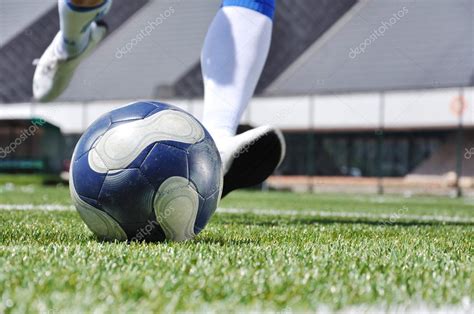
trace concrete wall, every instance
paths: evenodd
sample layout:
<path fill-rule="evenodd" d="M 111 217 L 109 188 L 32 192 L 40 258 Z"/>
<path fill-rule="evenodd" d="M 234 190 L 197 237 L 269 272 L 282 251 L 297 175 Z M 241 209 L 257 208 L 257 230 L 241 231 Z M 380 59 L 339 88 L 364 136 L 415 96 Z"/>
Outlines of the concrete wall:
<path fill-rule="evenodd" d="M 271 124 L 286 130 L 297 130 L 314 129 L 324 131 L 353 130 L 373 130 L 378 128 L 381 115 L 386 129 L 452 128 L 457 127 L 458 117 L 454 112 L 461 90 L 464 94 L 465 102 L 467 106 L 463 118 L 464 124 L 468 127 L 474 128 L 474 88 L 468 89 L 444 89 L 397 92 L 382 94 L 377 93 L 357 94 L 318 95 L 291 97 L 267 97 L 254 99 L 244 114 L 242 122 L 256 125 Z M 60 127 L 64 133 L 79 133 L 86 129 L 98 116 L 128 102 L 122 101 L 117 101 L 40 104 L 25 103 L 21 104 L 0 104 L 0 118 L 20 118 L 41 117 Z M 203 105 L 202 100 L 162 100 L 183 108 L 200 119 Z"/>

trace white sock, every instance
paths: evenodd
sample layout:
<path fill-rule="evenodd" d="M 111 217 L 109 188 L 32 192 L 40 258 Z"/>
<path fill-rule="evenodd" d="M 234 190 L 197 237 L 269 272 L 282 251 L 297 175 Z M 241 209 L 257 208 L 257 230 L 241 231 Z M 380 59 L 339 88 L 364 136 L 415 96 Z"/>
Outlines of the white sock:
<path fill-rule="evenodd" d="M 204 108 L 203 123 L 213 137 L 219 147 L 225 138 L 235 135 L 236 130 L 241 117 L 253 94 L 267 57 L 270 45 L 272 29 L 272 20 L 267 16 L 253 10 L 237 6 L 225 6 L 219 10 L 210 27 L 203 46 L 201 58 L 201 63 L 204 85 Z"/>
<path fill-rule="evenodd" d="M 63 40 L 59 43 L 57 48 L 59 53 L 64 54 L 69 57 L 73 57 L 79 54 L 87 47 L 90 37 L 90 24 L 101 17 L 106 14 L 111 5 L 112 0 L 107 0 L 101 5 L 91 8 L 78 8 L 71 4 L 69 0 L 58 0 L 58 5 L 60 21 L 60 31 L 62 34 Z"/>

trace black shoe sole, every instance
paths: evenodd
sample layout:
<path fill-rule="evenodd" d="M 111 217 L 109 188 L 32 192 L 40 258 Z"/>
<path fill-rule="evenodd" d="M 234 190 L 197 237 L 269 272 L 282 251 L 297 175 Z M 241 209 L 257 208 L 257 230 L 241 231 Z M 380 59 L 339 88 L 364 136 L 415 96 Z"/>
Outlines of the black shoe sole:
<path fill-rule="evenodd" d="M 239 156 L 235 158 L 228 172 L 224 177 L 224 182 L 222 198 L 232 191 L 237 189 L 255 186 L 265 181 L 274 171 L 279 165 L 282 159 L 284 152 L 284 140 L 281 134 L 271 128 L 269 131 L 261 136 L 253 143 L 246 148 Z"/>

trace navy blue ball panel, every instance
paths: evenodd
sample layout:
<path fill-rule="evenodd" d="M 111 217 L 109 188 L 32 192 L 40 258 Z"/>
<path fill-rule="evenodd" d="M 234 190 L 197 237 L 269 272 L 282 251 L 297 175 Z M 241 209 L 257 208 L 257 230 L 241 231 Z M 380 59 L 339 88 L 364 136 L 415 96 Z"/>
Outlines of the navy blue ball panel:
<path fill-rule="evenodd" d="M 101 209 L 101 207 L 97 200 L 95 199 L 88 198 L 83 196 L 79 196 L 81 200 L 92 206 L 97 209 Z"/>
<path fill-rule="evenodd" d="M 145 177 L 140 173 L 139 169 L 126 169 L 116 173 L 109 173 L 106 178 L 99 196 L 99 202 L 102 206 L 103 210 L 108 213 L 121 224 L 146 222 L 147 218 L 149 217 L 153 207 L 153 199 L 155 190 Z"/>
<path fill-rule="evenodd" d="M 97 200 L 101 189 L 106 177 L 106 173 L 103 174 L 97 173 L 90 168 L 88 160 L 88 155 L 90 154 L 85 154 L 76 161 L 74 161 L 72 166 L 74 169 L 73 183 L 76 191 L 79 196 L 83 196 L 88 198 Z"/>
<path fill-rule="evenodd" d="M 143 149 L 141 153 L 136 157 L 134 161 L 132 161 L 128 166 L 127 164 L 127 168 L 140 168 L 142 164 L 149 154 L 151 150 L 155 145 L 156 144 L 151 144 L 144 149 Z"/>
<path fill-rule="evenodd" d="M 160 141 L 159 143 L 161 144 L 168 145 L 172 147 L 174 147 L 182 150 L 186 152 L 191 145 L 192 144 L 181 142 L 176 141 L 172 141 L 166 140 L 168 141 Z"/>
<path fill-rule="evenodd" d="M 184 150 L 164 144 L 162 142 L 155 144 L 142 164 L 140 169 L 143 174 L 153 186 L 157 190 L 163 182 L 170 177 L 177 176 L 188 179 L 188 173 L 187 154 Z"/>
<path fill-rule="evenodd" d="M 200 198 L 200 206 L 197 215 L 195 224 L 194 229 L 195 235 L 202 231 L 215 211 L 217 207 L 219 199 L 219 195 L 220 191 L 218 190 L 206 199 Z"/>
<path fill-rule="evenodd" d="M 76 145 L 74 159 L 76 160 L 89 151 L 93 146 L 97 139 L 105 133 L 111 125 L 111 121 L 109 116 L 110 115 L 106 114 L 102 116 L 91 125 L 80 139 Z"/>
<path fill-rule="evenodd" d="M 206 139 L 192 146 L 188 150 L 188 158 L 190 177 L 190 181 L 194 183 L 198 189 L 198 193 L 205 197 L 212 195 L 219 187 L 221 171 L 221 163 L 219 154 L 214 144 L 210 138 L 206 138 Z"/>
<path fill-rule="evenodd" d="M 112 123 L 141 119 L 145 118 L 150 112 L 155 111 L 157 107 L 154 104 L 146 102 L 138 102 L 133 104 L 113 110 L 109 113 Z"/>
<path fill-rule="evenodd" d="M 147 103 L 155 106 L 155 110 L 151 111 L 147 116 L 147 117 L 161 111 L 166 110 L 173 110 L 184 111 L 179 108 L 178 107 L 163 103 L 158 102 L 148 101 Z"/>

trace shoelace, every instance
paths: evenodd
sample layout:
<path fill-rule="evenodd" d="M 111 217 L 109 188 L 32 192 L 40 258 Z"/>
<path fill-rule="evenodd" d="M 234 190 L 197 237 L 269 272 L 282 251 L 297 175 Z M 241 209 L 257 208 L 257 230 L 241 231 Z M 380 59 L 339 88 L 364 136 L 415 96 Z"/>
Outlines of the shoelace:
<path fill-rule="evenodd" d="M 46 74 L 52 71 L 57 67 L 57 64 L 56 60 L 49 60 L 45 65 L 43 69 L 43 73 Z"/>
<path fill-rule="evenodd" d="M 49 60 L 45 65 L 43 69 L 43 73 L 46 73 L 53 70 L 57 67 L 57 60 Z M 32 63 L 33 66 L 38 66 L 40 60 L 41 59 L 37 58 L 33 60 Z"/>

